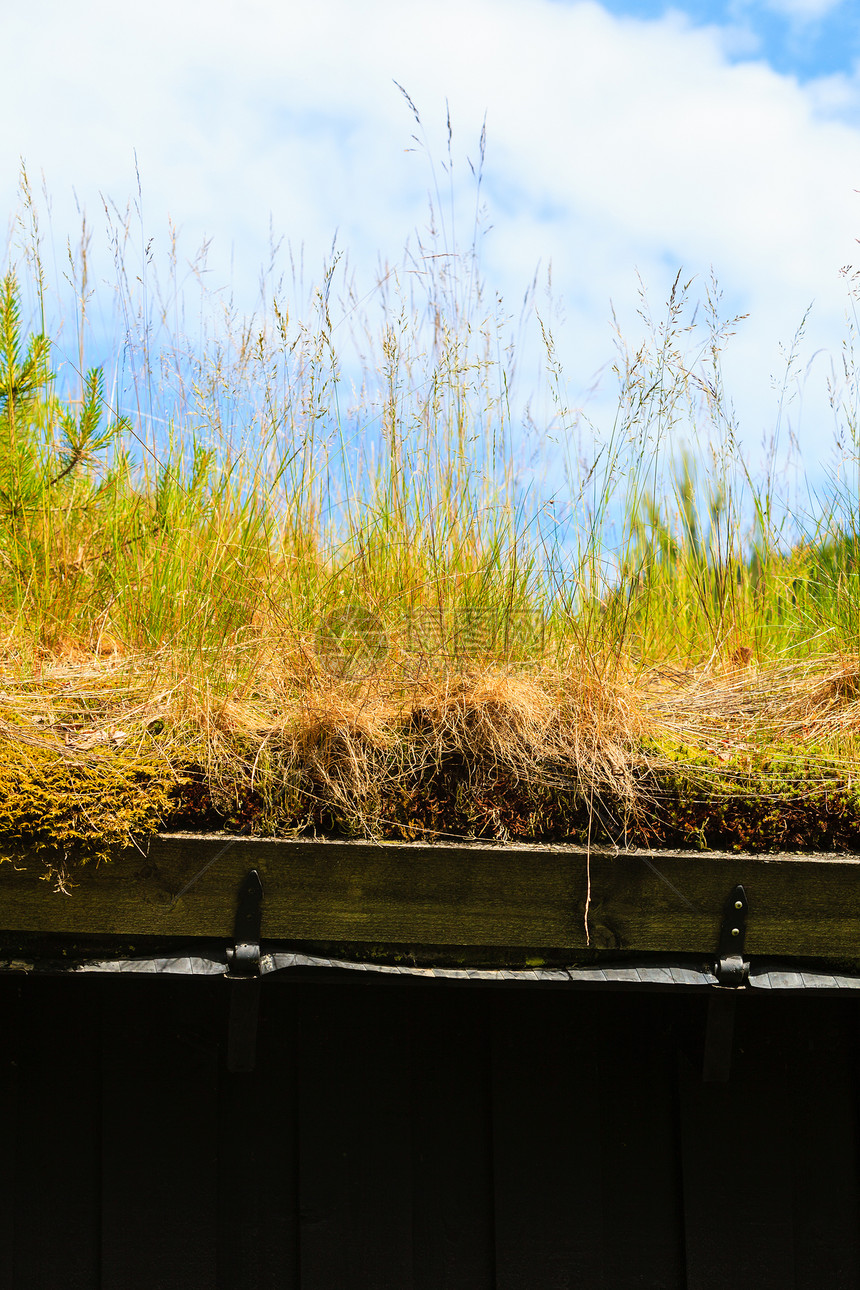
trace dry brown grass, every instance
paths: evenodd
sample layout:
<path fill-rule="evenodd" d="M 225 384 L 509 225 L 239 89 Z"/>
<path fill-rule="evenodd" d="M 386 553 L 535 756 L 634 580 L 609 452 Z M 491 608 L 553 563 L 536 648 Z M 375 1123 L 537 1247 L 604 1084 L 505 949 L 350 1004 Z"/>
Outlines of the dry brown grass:
<path fill-rule="evenodd" d="M 860 661 L 836 655 L 759 667 L 746 663 L 739 666 L 693 670 L 689 674 L 675 673 L 669 685 L 649 687 L 648 710 L 652 720 L 679 739 L 726 751 L 761 749 L 794 741 L 798 748 L 813 747 L 835 736 L 854 736 L 860 729 Z"/>
<path fill-rule="evenodd" d="M 64 650 L 42 663 L 40 674 L 16 677 L 7 662 L 0 694 L 1 840 L 8 855 L 36 854 L 61 879 L 78 861 L 102 857 L 167 825 L 263 834 L 346 832 L 349 836 L 591 839 L 624 844 L 648 839 L 669 786 L 681 782 L 726 804 L 785 794 L 785 805 L 815 787 L 816 765 L 830 791 L 852 788 L 860 713 L 860 664 L 841 658 L 761 669 L 746 662 L 692 670 L 587 665 L 564 673 L 546 666 L 527 670 L 485 662 L 419 679 L 401 673 L 353 682 L 329 675 L 322 667 L 259 672 L 254 693 L 220 698 L 193 676 L 176 676 L 166 685 L 164 665 L 123 655 Z"/>

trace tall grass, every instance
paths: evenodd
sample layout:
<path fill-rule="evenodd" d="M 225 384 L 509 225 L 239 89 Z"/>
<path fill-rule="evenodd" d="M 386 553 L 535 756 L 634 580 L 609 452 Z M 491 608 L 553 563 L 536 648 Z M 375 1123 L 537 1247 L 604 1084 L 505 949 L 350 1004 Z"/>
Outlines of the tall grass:
<path fill-rule="evenodd" d="M 108 207 L 114 347 L 101 367 L 86 368 L 88 324 L 99 302 L 86 228 L 67 265 L 78 306 L 48 337 L 49 285 L 35 204 L 25 183 L 26 253 L 7 266 L 0 299 L 0 732 L 15 768 L 21 747 L 55 765 L 55 744 L 34 741 L 30 721 L 74 750 L 134 749 L 107 836 L 157 826 L 150 797 L 141 806 L 138 782 L 156 784 L 162 817 L 180 776 L 202 781 L 223 818 L 261 828 L 316 827 L 419 829 L 490 829 L 505 837 L 498 795 L 514 794 L 511 820 L 531 836 L 573 836 L 565 793 L 610 837 L 623 837 L 667 741 L 678 747 L 733 748 L 806 740 L 808 756 L 844 757 L 855 727 L 858 683 L 858 447 L 856 322 L 849 312 L 842 370 L 830 388 L 838 458 L 830 486 L 804 512 L 776 469 L 757 478 L 744 458 L 721 363 L 741 320 L 723 316 L 718 286 L 677 280 L 659 313 L 642 297 L 643 335 L 633 347 L 617 332 L 615 413 L 603 424 L 570 407 L 563 357 L 531 291 L 518 318 L 484 288 L 474 245 L 461 255 L 435 204 L 429 229 L 364 292 L 338 253 L 304 295 L 299 277 L 264 273 L 259 311 L 249 316 L 207 285 L 205 252 L 185 270 L 174 239 L 161 267 L 134 253 L 131 215 Z M 518 338 L 535 323 L 545 355 L 542 391 L 523 391 Z M 103 788 L 96 776 L 85 805 L 69 797 L 70 838 L 97 815 Z M 451 781 L 438 800 L 425 788 L 429 767 Z M 32 812 L 14 827 L 30 839 Z M 464 782 L 475 800 L 462 808 Z M 463 768 L 483 758 L 481 775 Z"/>
<path fill-rule="evenodd" d="M 856 464 L 853 333 L 846 342 L 844 379 L 833 397 L 844 472 L 827 499 L 801 524 L 773 476 L 756 481 L 743 458 L 722 379 L 721 356 L 739 320 L 721 318 L 715 284 L 705 291 L 705 326 L 691 325 L 693 284 L 677 279 L 660 318 L 643 309 L 647 336 L 632 352 L 618 336 L 617 409 L 611 426 L 594 426 L 566 409 L 563 364 L 543 323 L 547 389 L 555 400 L 553 482 L 524 487 L 522 466 L 549 427 L 524 416 L 510 321 L 500 300 L 488 301 L 473 259 L 419 244 L 400 266 L 385 266 L 369 299 L 360 300 L 346 264 L 332 261 L 302 315 L 273 287 L 264 312 L 248 319 L 204 288 L 196 335 L 182 328 L 175 247 L 166 282 L 141 290 L 124 262 L 130 228 L 117 221 L 113 236 L 123 364 L 109 398 L 99 368 L 81 375 L 79 389 L 58 393 L 54 343 L 21 320 L 21 267 L 8 269 L 0 299 L 0 509 L 0 599 L 6 655 L 30 658 L 64 649 L 113 650 L 236 687 L 271 668 L 387 680 L 460 666 L 466 659 L 565 667 L 582 659 L 685 663 L 857 651 Z M 75 262 L 82 309 L 74 330 L 85 336 L 88 267 L 86 235 Z M 46 284 L 38 246 L 31 247 L 29 295 L 43 303 Z"/>

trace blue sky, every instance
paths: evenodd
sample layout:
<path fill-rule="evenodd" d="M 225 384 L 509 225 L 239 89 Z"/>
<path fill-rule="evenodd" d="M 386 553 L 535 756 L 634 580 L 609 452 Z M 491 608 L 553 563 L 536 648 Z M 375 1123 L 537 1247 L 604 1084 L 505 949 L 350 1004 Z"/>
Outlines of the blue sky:
<path fill-rule="evenodd" d="M 163 264 L 170 251 L 169 220 L 178 231 L 179 265 L 189 265 L 200 242 L 209 240 L 210 283 L 232 290 L 243 307 L 253 308 L 271 229 L 299 252 L 313 278 L 337 233 L 361 285 L 371 292 L 379 259 L 398 263 L 406 240 L 427 223 L 427 195 L 446 153 L 447 111 L 453 124 L 451 194 L 461 246 L 471 239 L 475 205 L 471 171 L 483 121 L 488 125 L 481 268 L 516 313 L 526 285 L 551 264 L 557 338 L 573 402 L 610 385 L 612 308 L 635 342 L 639 277 L 658 303 L 679 267 L 700 286 L 715 269 L 730 311 L 749 313 L 726 363 L 743 439 L 756 452 L 773 422 L 784 350 L 812 302 L 798 369 L 804 377 L 791 408 L 792 427 L 810 462 L 826 458 L 831 432 L 825 380 L 839 366 L 848 298 L 840 267 L 857 262 L 860 210 L 860 14 L 855 0 L 692 0 L 667 7 L 644 0 L 322 0 L 155 0 L 143 10 L 104 0 L 34 0 L 27 6 L 3 6 L 0 41 L 16 53 L 4 70 L 5 100 L 18 106 L 0 118 L 0 177 L 13 259 L 21 240 L 14 216 L 21 157 L 36 188 L 47 187 L 57 277 L 61 277 L 66 238 L 77 239 L 81 209 L 87 212 L 102 302 L 111 300 L 103 198 L 123 207 L 136 196 L 138 167 L 144 207 L 131 232 Z M 410 150 L 415 124 L 394 80 L 408 88 L 425 127 L 419 150 Z"/>
<path fill-rule="evenodd" d="M 608 0 L 604 7 L 613 14 L 653 20 L 661 17 L 671 7 L 683 13 L 696 25 L 716 25 L 736 33 L 737 47 L 735 58 L 763 57 L 778 73 L 795 76 L 802 81 L 838 72 L 850 74 L 860 54 L 860 21 L 855 0 L 687 0 L 671 5 L 659 0 Z"/>

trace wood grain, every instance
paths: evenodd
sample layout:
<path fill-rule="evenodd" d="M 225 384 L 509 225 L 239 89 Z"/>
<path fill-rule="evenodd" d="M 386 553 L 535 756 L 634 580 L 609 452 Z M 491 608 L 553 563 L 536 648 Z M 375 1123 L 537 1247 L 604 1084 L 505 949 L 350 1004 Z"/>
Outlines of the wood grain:
<path fill-rule="evenodd" d="M 714 954 L 725 901 L 735 883 L 744 883 L 750 904 L 746 948 L 747 955 L 856 957 L 860 948 L 860 856 L 740 856 L 654 852 L 611 853 L 568 847 L 400 844 L 228 838 L 223 836 L 167 835 L 153 839 L 147 854 L 126 852 L 96 870 L 83 870 L 70 895 L 56 893 L 38 869 L 0 864 L 0 932 L 232 938 L 237 892 L 249 869 L 258 868 L 264 885 L 262 938 L 272 941 L 582 949 Z M 590 873 L 591 897 L 586 937 L 585 904 Z"/>

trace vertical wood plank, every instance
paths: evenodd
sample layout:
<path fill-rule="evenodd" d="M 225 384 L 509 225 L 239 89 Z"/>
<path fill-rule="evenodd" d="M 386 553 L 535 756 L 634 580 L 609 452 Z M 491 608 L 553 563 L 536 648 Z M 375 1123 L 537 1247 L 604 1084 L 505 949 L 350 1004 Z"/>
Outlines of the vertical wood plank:
<path fill-rule="evenodd" d="M 496 1259 L 496 1283 L 500 1290 L 567 1290 L 571 1286 L 600 1287 L 603 1283 L 603 1200 L 601 1192 L 602 1140 L 598 1067 L 595 1057 L 593 1012 L 581 1005 L 588 997 L 533 990 L 495 995 L 493 1030 L 493 1099 Z"/>
<path fill-rule="evenodd" d="M 415 1290 L 491 1290 L 495 1285 L 490 1038 L 490 996 L 486 990 L 433 985 L 416 991 L 413 1001 L 412 1094 L 414 1197 Z"/>
<path fill-rule="evenodd" d="M 261 994 L 255 1071 L 248 1073 L 230 1073 L 222 1061 L 219 1096 L 218 1243 L 218 1288 L 224 1290 L 296 1290 L 299 1285 L 297 1112 L 295 1069 L 299 1041 L 297 992 L 307 988 L 277 981 L 265 981 Z"/>
<path fill-rule="evenodd" d="M 682 1188 L 676 1082 L 678 1030 L 683 1021 L 683 1000 L 669 994 L 593 995 L 588 1010 L 598 1010 L 590 1031 L 597 1055 L 601 1142 L 600 1159 L 595 1164 L 595 1186 L 599 1175 L 603 1199 L 603 1284 L 613 1290 L 680 1290 L 685 1286 Z"/>
<path fill-rule="evenodd" d="M 778 1022 L 781 999 L 754 999 L 746 995 L 738 998 L 730 1081 L 723 1083 L 703 1083 L 701 1066 L 681 1057 L 680 1074 L 682 1148 L 688 1290 L 779 1290 L 795 1286 L 792 1139 L 796 1130 L 791 1095 L 790 1057 L 793 1039 Z"/>
<path fill-rule="evenodd" d="M 16 1163 L 14 1173 L 14 1290 L 95 1290 L 99 1285 L 100 1097 L 99 982 L 82 978 L 34 976 L 22 983 L 19 1030 Z"/>
<path fill-rule="evenodd" d="M 103 1243 L 103 1290 L 171 1290 L 209 1290 L 216 1285 L 217 1213 L 217 1102 L 219 1041 L 223 1018 L 223 981 L 173 977 L 135 978 L 112 978 L 104 1016 L 103 1170 L 102 1217 Z"/>
<path fill-rule="evenodd" d="M 20 998 L 24 983 L 16 976 L 7 975 L 0 978 L 0 1290 L 15 1290 L 15 1188 L 17 1161 L 17 1142 L 19 1118 L 18 1093 Z"/>
<path fill-rule="evenodd" d="M 858 1177 L 858 1097 L 860 1093 L 860 1067 L 857 1059 L 860 1022 L 860 1009 L 855 1001 L 805 995 L 792 1000 L 785 1019 L 792 1089 L 791 1126 L 794 1200 L 793 1215 L 796 1290 L 814 1290 L 825 1285 L 830 1290 L 852 1290 L 860 1284 L 860 1181 Z"/>
<path fill-rule="evenodd" d="M 398 983 L 362 980 L 358 985 L 311 985 L 303 1001 L 299 1062 L 300 1256 L 302 1290 L 410 1290 L 413 1285 L 412 1213 L 412 1160 L 409 1073 L 410 1067 L 408 994 Z"/>

